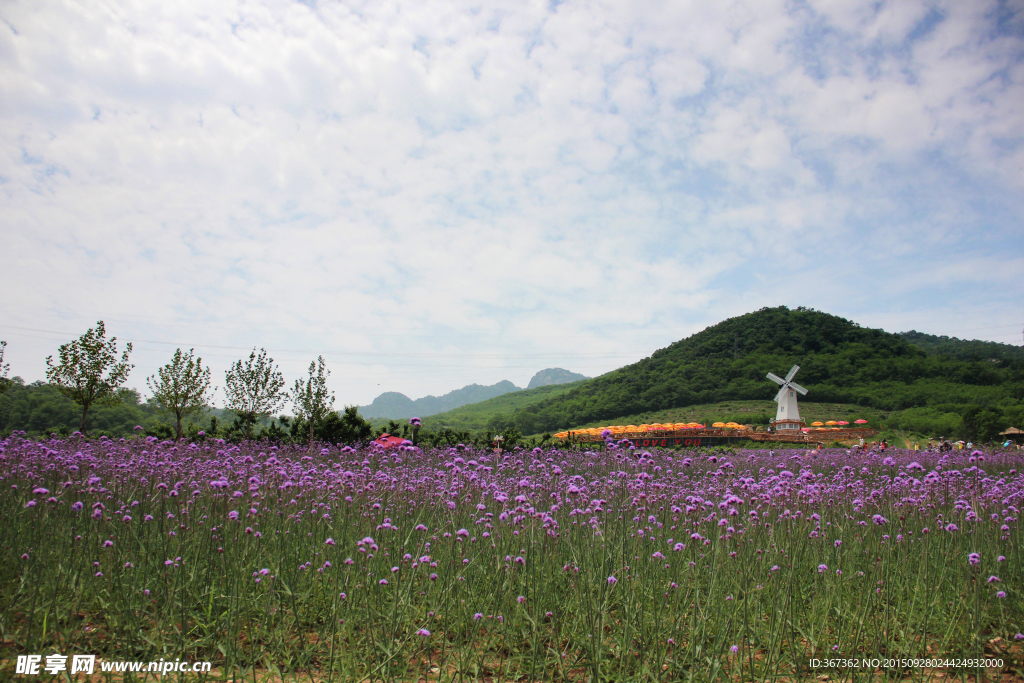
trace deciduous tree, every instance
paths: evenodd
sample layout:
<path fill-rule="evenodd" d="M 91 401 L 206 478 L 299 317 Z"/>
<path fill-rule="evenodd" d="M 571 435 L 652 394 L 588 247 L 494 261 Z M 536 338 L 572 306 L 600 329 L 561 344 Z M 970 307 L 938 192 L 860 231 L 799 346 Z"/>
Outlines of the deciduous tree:
<path fill-rule="evenodd" d="M 246 436 L 251 436 L 253 427 L 259 418 L 267 416 L 276 411 L 284 404 L 288 394 L 284 390 L 285 382 L 282 374 L 273 363 L 273 359 L 267 357 L 266 349 L 260 349 L 259 356 L 254 349 L 247 361 L 237 360 L 226 373 L 226 408 L 237 414 L 246 431 Z"/>
<path fill-rule="evenodd" d="M 194 358 L 193 349 L 184 354 L 179 347 L 169 363 L 158 370 L 158 374 L 147 379 L 147 384 L 153 395 L 153 400 L 161 410 L 173 414 L 176 419 L 176 439 L 180 440 L 182 433 L 182 419 L 186 416 L 200 412 L 208 405 L 210 396 L 215 389 L 211 390 L 210 369 L 202 367 L 202 358 Z"/>
<path fill-rule="evenodd" d="M 333 393 L 328 390 L 326 382 L 330 372 L 326 369 L 323 357 L 321 355 L 316 361 L 310 363 L 308 380 L 302 379 L 296 380 L 290 396 L 295 408 L 295 415 L 308 423 L 309 435 L 309 442 L 313 442 L 314 431 L 332 411 L 335 398 Z"/>
<path fill-rule="evenodd" d="M 5 350 L 7 343 L 6 341 L 0 341 L 0 396 L 5 392 L 11 381 L 8 379 L 9 363 L 4 364 L 3 359 Z"/>
<path fill-rule="evenodd" d="M 83 407 L 79 431 L 86 433 L 86 419 L 90 407 L 97 403 L 117 404 L 121 402 L 117 392 L 118 387 L 123 383 L 134 366 L 127 361 L 132 350 L 130 342 L 118 361 L 116 337 L 106 340 L 104 322 L 100 320 L 95 328 L 91 328 L 78 339 L 59 347 L 59 363 L 54 363 L 53 356 L 46 358 L 48 368 L 46 372 L 48 381 L 57 386 L 61 392 Z"/>

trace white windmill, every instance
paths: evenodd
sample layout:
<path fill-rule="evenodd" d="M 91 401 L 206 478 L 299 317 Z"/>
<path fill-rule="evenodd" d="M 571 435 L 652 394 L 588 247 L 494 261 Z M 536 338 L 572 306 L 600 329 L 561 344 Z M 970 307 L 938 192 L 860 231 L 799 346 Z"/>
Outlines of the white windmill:
<path fill-rule="evenodd" d="M 804 424 L 800 419 L 796 393 L 806 396 L 807 390 L 792 380 L 800 368 L 794 364 L 784 379 L 771 372 L 767 373 L 767 378 L 780 385 L 780 389 L 774 399 L 778 404 L 777 415 L 774 423 L 776 430 L 797 429 L 803 428 Z"/>

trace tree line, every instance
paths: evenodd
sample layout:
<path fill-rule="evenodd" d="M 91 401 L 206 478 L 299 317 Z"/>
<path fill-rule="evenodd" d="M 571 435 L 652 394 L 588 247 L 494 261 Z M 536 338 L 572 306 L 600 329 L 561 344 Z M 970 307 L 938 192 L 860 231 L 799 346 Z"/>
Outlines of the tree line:
<path fill-rule="evenodd" d="M 421 429 L 417 418 L 403 425 L 392 420 L 376 429 L 358 413 L 357 405 L 345 406 L 341 412 L 334 410 L 335 395 L 326 386 L 330 374 L 322 355 L 309 365 L 307 377 L 297 379 L 289 390 L 282 374 L 265 349 L 253 350 L 248 357 L 235 361 L 225 373 L 225 409 L 214 409 L 210 404 L 213 395 L 212 372 L 192 350 L 176 349 L 169 362 L 145 380 L 151 395 L 145 403 L 137 391 L 122 387 L 134 365 L 130 363 L 131 343 L 118 354 L 117 337 L 107 338 L 105 324 L 101 320 L 77 339 L 60 346 L 56 359 L 51 355 L 46 360 L 48 382 L 36 382 L 26 386 L 20 378 L 8 379 L 9 363 L 3 363 L 7 343 L 0 340 L 0 431 L 8 433 L 16 429 L 29 430 L 43 436 L 53 433 L 69 436 L 68 425 L 77 422 L 79 433 L 124 437 L 140 430 L 146 435 L 169 439 L 219 437 L 231 440 L 266 439 L 276 442 L 364 443 L 385 433 L 428 445 L 491 444 L 498 435 L 506 446 L 522 443 L 522 434 L 513 427 L 474 434 L 467 430 L 444 428 L 435 430 Z M 291 402 L 293 416 L 273 415 Z M 543 443 L 549 436 L 529 443 Z"/>
<path fill-rule="evenodd" d="M 19 378 L 9 379 L 9 363 L 2 362 L 7 343 L 0 341 L 0 396 L 18 392 L 44 414 L 55 426 L 67 424 L 67 404 L 53 401 L 58 395 L 78 405 L 78 431 L 87 435 L 90 412 L 105 412 L 103 426 L 123 433 L 126 418 L 148 422 L 151 432 L 181 440 L 190 426 L 193 437 L 206 432 L 196 426 L 197 417 L 213 435 L 302 439 L 308 441 L 327 436 L 331 442 L 372 439 L 372 427 L 358 415 L 355 405 L 346 408 L 340 415 L 332 409 L 336 397 L 326 386 L 330 373 L 321 355 L 309 365 L 308 377 L 297 379 L 289 391 L 280 370 L 264 349 L 254 349 L 247 359 L 235 361 L 225 373 L 225 411 L 215 411 L 210 404 L 214 392 L 211 371 L 193 351 L 176 350 L 169 362 L 145 380 L 152 397 L 143 405 L 137 392 L 122 387 L 134 365 L 129 361 L 132 346 L 129 342 L 119 354 L 116 336 L 108 339 L 102 319 L 78 338 L 60 346 L 56 357 L 47 357 L 46 382 L 25 387 Z M 8 400 L 0 409 L 4 429 L 16 428 L 19 416 L 24 422 L 25 411 Z M 270 418 L 273 414 L 291 402 L 295 417 Z M 158 414 L 171 418 L 172 428 L 152 419 Z M 225 426 L 220 422 L 226 413 L 234 416 L 234 423 Z M 264 428 L 257 434 L 258 424 Z"/>

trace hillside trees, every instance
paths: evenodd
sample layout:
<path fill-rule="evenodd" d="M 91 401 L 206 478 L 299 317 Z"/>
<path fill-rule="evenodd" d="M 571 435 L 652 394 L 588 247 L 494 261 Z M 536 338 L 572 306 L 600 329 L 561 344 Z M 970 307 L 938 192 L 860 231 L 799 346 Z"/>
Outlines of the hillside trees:
<path fill-rule="evenodd" d="M 79 431 L 86 433 L 86 417 L 91 406 L 96 403 L 119 404 L 121 400 L 117 393 L 118 387 L 123 384 L 133 366 L 128 360 L 132 347 L 131 343 L 126 344 L 126 348 L 118 361 L 116 337 L 106 340 L 104 322 L 100 320 L 95 328 L 91 328 L 78 339 L 63 345 L 59 349 L 59 363 L 55 363 L 52 356 L 47 357 L 47 378 L 59 391 L 79 404 L 82 408 Z"/>
<path fill-rule="evenodd" d="M 255 347 L 247 361 L 237 360 L 225 374 L 226 408 L 235 413 L 238 417 L 246 436 L 251 436 L 253 427 L 260 418 L 268 416 L 282 407 L 288 394 L 283 390 L 285 383 L 282 374 L 263 348 L 257 356 Z"/>
<path fill-rule="evenodd" d="M 199 412 L 207 406 L 211 393 L 210 369 L 202 367 L 202 359 L 194 357 L 192 348 L 185 355 L 179 347 L 169 363 L 159 369 L 157 375 L 147 379 L 147 384 L 152 394 L 153 401 L 161 410 L 173 414 L 175 418 L 176 439 L 180 440 L 182 436 L 182 418 Z"/>
<path fill-rule="evenodd" d="M 995 439 L 1002 430 L 1009 426 L 1008 421 L 1002 410 L 991 406 L 984 407 L 976 406 L 969 406 L 962 414 L 962 434 L 969 439 L 979 441 L 989 441 Z"/>
<path fill-rule="evenodd" d="M 561 430 L 582 424 L 640 413 L 729 400 L 769 400 L 777 389 L 763 378 L 767 371 L 784 372 L 793 364 L 801 365 L 799 381 L 810 390 L 807 401 L 854 404 L 892 411 L 951 404 L 959 414 L 971 405 L 996 407 L 1017 404 L 1024 398 L 1024 361 L 1019 360 L 1017 346 L 985 344 L 987 358 L 979 360 L 974 353 L 966 361 L 953 358 L 944 351 L 956 351 L 956 342 L 945 343 L 942 354 L 916 347 L 905 338 L 879 330 L 863 328 L 847 320 L 811 309 L 769 308 L 727 320 L 653 353 L 651 357 L 574 386 L 570 391 L 533 403 L 529 408 L 490 418 L 489 426 L 496 428 L 510 422 L 524 428 L 524 433 Z M 949 425 L 948 416 L 935 421 L 935 425 Z"/>

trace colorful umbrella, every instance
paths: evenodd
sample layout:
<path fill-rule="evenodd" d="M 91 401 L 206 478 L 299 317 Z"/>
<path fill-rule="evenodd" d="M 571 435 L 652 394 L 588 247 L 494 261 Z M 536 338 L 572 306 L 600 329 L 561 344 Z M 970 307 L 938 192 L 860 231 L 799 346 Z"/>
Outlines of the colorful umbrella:
<path fill-rule="evenodd" d="M 822 422 L 818 421 L 814 422 L 813 422 L 811 426 L 816 427 L 824 426 Z"/>
<path fill-rule="evenodd" d="M 844 421 L 838 421 L 837 425 L 848 425 L 849 423 L 850 422 Z"/>
<path fill-rule="evenodd" d="M 866 424 L 867 422 L 867 420 L 863 419 L 859 419 L 855 421 L 855 424 Z"/>

